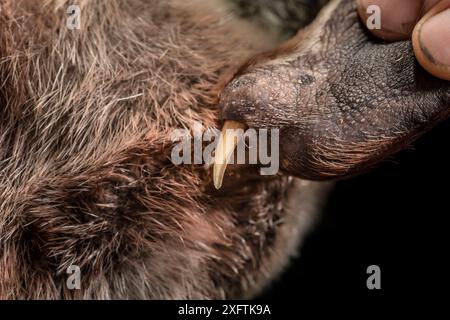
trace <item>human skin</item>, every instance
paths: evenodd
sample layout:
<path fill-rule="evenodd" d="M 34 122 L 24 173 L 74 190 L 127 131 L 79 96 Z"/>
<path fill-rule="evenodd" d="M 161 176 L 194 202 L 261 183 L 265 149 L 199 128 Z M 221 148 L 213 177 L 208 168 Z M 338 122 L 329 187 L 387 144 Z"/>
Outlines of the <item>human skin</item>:
<path fill-rule="evenodd" d="M 374 35 L 388 41 L 396 41 L 410 39 L 412 36 L 413 47 L 415 55 L 422 67 L 435 76 L 446 80 L 450 80 L 450 42 L 447 40 L 450 39 L 450 0 L 397 0 L 393 1 L 385 0 L 357 0 L 359 14 L 363 20 L 367 19 L 367 8 L 371 5 L 376 5 L 380 7 L 381 15 L 381 30 L 373 29 L 371 31 Z"/>

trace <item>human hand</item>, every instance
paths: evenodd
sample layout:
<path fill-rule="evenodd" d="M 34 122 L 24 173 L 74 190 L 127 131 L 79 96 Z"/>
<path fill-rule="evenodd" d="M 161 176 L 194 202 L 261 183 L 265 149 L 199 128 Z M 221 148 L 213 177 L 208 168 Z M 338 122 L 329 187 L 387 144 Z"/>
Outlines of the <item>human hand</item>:
<path fill-rule="evenodd" d="M 373 34 L 383 39 L 390 41 L 404 40 L 412 37 L 414 53 L 417 59 L 422 66 L 429 72 L 435 76 L 446 80 L 450 80 L 450 0 L 357 0 L 359 13 L 364 22 L 368 17 L 367 8 L 372 5 L 376 5 L 380 8 L 381 18 L 381 29 L 375 29 L 371 30 Z"/>

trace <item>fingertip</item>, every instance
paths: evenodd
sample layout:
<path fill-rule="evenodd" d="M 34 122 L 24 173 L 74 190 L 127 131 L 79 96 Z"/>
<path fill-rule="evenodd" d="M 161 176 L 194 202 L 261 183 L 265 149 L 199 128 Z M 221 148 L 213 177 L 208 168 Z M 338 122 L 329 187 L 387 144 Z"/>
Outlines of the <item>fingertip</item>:
<path fill-rule="evenodd" d="M 416 23 L 419 19 L 422 6 L 420 0 L 357 0 L 357 5 L 359 16 L 370 32 L 377 37 L 387 41 L 396 41 L 409 39 Z M 374 19 L 378 19 L 378 26 L 374 27 L 373 23 Z"/>
<path fill-rule="evenodd" d="M 365 20 L 366 18 L 366 10 L 367 6 L 365 1 L 363 0 L 357 0 L 357 8 L 359 15 L 362 20 Z"/>
<path fill-rule="evenodd" d="M 450 1 L 442 1 L 427 13 L 416 26 L 413 32 L 413 48 L 417 59 L 421 66 L 436 77 L 446 80 L 450 80 L 450 42 L 446 41 L 450 38 L 450 24 L 447 23 L 450 21 Z"/>

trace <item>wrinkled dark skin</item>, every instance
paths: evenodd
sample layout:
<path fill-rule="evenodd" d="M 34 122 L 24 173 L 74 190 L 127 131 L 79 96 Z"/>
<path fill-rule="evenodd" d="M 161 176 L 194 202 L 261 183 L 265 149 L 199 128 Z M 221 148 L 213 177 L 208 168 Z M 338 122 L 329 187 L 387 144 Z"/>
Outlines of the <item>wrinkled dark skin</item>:
<path fill-rule="evenodd" d="M 432 76 L 422 69 L 415 59 L 410 41 L 386 43 L 371 36 L 357 16 L 355 0 L 342 0 L 333 10 L 332 14 L 321 14 L 310 27 L 302 31 L 283 48 L 252 61 L 242 69 L 221 95 L 222 118 L 240 121 L 253 128 L 280 128 L 280 166 L 283 173 L 309 179 L 322 180 L 347 177 L 366 171 L 379 161 L 407 146 L 419 136 L 450 115 L 450 83 Z"/>

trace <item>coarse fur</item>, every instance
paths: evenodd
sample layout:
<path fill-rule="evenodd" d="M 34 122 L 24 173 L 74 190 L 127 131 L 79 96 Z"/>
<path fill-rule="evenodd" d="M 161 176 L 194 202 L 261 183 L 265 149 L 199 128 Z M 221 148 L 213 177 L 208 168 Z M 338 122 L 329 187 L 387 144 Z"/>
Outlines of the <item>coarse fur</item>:
<path fill-rule="evenodd" d="M 279 176 L 262 179 L 250 169 L 243 173 L 236 170 L 227 177 L 222 191 L 212 189 L 209 169 L 202 166 L 174 166 L 170 160 L 170 131 L 177 128 L 191 128 L 194 121 L 201 121 L 206 128 L 218 125 L 218 113 L 215 107 L 221 89 L 231 73 L 250 56 L 274 46 L 278 39 L 260 32 L 256 27 L 230 14 L 224 3 L 208 1 L 154 0 L 78 0 L 81 10 L 81 30 L 69 30 L 66 26 L 66 9 L 71 1 L 0 0 L 0 196 L 0 298 L 5 299 L 188 299 L 238 298 L 254 296 L 276 276 L 296 251 L 298 241 L 307 229 L 326 189 L 322 185 Z M 81 290 L 70 290 L 66 287 L 67 268 L 72 265 L 81 267 Z"/>

